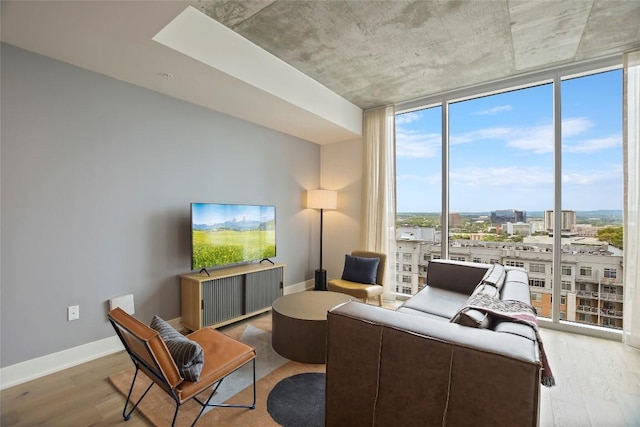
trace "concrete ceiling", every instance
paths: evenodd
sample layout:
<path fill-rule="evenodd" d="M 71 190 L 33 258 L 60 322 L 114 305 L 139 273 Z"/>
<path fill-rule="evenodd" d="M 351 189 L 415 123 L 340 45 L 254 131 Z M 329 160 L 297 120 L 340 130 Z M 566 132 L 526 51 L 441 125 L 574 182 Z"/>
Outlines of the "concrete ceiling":
<path fill-rule="evenodd" d="M 523 1 L 288 1 L 221 1 L 205 2 L 199 6 L 202 11 L 293 66 L 363 109 L 399 102 L 540 69 L 622 52 L 640 44 L 640 2 L 604 0 Z"/>
<path fill-rule="evenodd" d="M 361 110 L 488 82 L 537 70 L 618 54 L 640 46 L 640 1 L 591 0 L 539 1 L 496 0 L 490 1 L 256 1 L 214 0 L 197 2 L 181 1 L 2 1 L 2 41 L 32 51 L 321 144 L 353 139 L 361 133 Z M 192 12 L 199 11 L 211 18 L 205 22 Z M 177 16 L 183 16 L 182 26 L 172 26 Z"/>

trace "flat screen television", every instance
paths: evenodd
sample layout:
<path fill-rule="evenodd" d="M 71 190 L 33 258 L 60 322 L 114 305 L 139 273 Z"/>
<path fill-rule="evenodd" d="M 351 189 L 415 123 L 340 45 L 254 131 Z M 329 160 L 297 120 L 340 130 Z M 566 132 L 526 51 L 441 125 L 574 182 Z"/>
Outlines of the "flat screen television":
<path fill-rule="evenodd" d="M 275 206 L 267 205 L 227 204 L 215 203 L 191 203 L 191 258 L 192 270 L 202 270 L 236 264 L 265 260 L 276 256 L 276 233 Z"/>

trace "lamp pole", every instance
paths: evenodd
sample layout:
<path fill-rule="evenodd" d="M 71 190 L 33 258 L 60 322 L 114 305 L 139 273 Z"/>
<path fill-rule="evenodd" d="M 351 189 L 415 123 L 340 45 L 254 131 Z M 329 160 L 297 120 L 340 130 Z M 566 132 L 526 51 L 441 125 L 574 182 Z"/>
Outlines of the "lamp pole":
<path fill-rule="evenodd" d="M 319 269 L 322 270 L 323 268 L 323 210 L 325 209 L 320 209 L 320 251 L 319 258 L 320 256 Z"/>
<path fill-rule="evenodd" d="M 325 209 L 336 209 L 337 205 L 337 191 L 333 190 L 327 190 L 320 189 L 316 190 L 307 190 L 307 208 L 320 209 L 320 263 L 319 268 L 315 270 L 315 290 L 327 290 L 327 274 L 325 269 L 323 269 L 323 213 Z"/>
<path fill-rule="evenodd" d="M 326 270 L 323 269 L 323 212 L 324 208 L 320 208 L 320 252 L 319 256 L 320 260 L 319 265 L 319 269 L 315 269 L 315 283 L 314 290 L 327 290 L 326 283 Z"/>

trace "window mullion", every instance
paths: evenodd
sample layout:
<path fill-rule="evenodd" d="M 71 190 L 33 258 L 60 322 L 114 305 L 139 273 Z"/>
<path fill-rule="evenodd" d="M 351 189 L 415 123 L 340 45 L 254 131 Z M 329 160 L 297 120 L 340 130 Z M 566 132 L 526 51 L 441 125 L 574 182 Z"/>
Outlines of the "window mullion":
<path fill-rule="evenodd" d="M 449 185 L 449 103 L 448 99 L 444 99 L 442 106 L 442 165 L 441 169 L 442 175 L 442 180 L 441 233 L 441 255 L 442 259 L 449 259 Z"/>
<path fill-rule="evenodd" d="M 562 258 L 562 200 L 562 134 L 561 93 L 561 78 L 559 73 L 554 74 L 553 89 L 553 113 L 554 135 L 554 222 L 553 245 L 553 275 L 552 298 L 552 322 L 559 323 L 561 284 L 561 278 L 562 270 L 561 266 Z"/>

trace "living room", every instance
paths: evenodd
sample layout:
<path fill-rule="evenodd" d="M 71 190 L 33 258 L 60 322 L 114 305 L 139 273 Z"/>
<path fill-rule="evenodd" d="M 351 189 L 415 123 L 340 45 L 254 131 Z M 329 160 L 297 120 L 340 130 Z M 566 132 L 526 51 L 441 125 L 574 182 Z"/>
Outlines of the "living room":
<path fill-rule="evenodd" d="M 278 250 L 276 260 L 286 264 L 286 292 L 311 287 L 318 257 L 318 212 L 304 208 L 304 191 L 318 187 L 339 190 L 338 210 L 325 213 L 325 267 L 332 276 L 340 275 L 344 254 L 360 246 L 362 183 L 362 107 L 332 100 L 327 104 L 349 111 L 339 120 L 317 112 L 304 134 L 304 122 L 291 119 L 288 99 L 274 101 L 271 115 L 275 126 L 239 118 L 230 112 L 219 112 L 181 97 L 176 86 L 192 79 L 191 85 L 209 91 L 206 80 L 199 80 L 210 71 L 185 75 L 178 69 L 156 68 L 152 88 L 129 83 L 124 76 L 110 77 L 107 71 L 98 72 L 73 64 L 66 47 L 91 43 L 80 37 L 59 42 L 56 56 L 17 46 L 7 38 L 15 2 L 2 2 L 2 383 L 4 388 L 111 352 L 115 341 L 113 331 L 106 318 L 109 298 L 133 293 L 137 317 L 149 321 L 155 313 L 172 320 L 181 317 L 179 276 L 189 271 L 189 203 L 196 202 L 271 204 L 277 206 Z M 46 39 L 48 34 L 57 34 L 56 25 L 72 25 L 52 18 L 56 2 L 22 6 L 26 15 L 35 17 L 19 24 L 36 39 Z M 225 93 L 223 84 L 215 95 L 216 102 L 266 115 L 262 104 L 271 99 Z M 125 26 L 127 11 L 117 9 L 105 17 L 114 38 L 121 33 L 115 23 Z M 67 322 L 67 306 L 80 306 L 79 320 Z M 185 8 L 186 4 L 173 4 L 163 11 L 167 18 Z M 78 8 L 77 25 L 88 4 L 71 2 L 64 7 Z M 181 55 L 163 46 L 167 59 Z M 638 46 L 637 31 L 635 40 L 624 40 L 623 46 Z M 98 28 L 80 24 L 88 36 Z M 201 62 L 190 60 L 194 69 L 208 68 Z M 289 134 L 281 129 L 290 121 L 295 122 Z M 320 140 L 332 132 L 338 136 Z"/>

